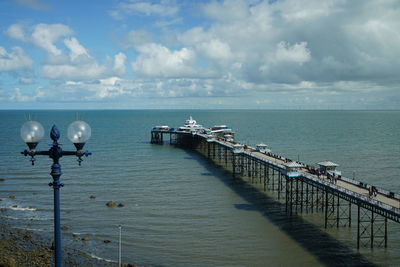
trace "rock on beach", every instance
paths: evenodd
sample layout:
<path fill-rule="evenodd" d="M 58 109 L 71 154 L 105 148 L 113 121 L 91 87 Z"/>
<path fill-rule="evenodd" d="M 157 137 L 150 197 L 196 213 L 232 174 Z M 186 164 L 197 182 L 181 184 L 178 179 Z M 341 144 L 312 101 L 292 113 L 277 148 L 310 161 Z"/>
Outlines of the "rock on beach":
<path fill-rule="evenodd" d="M 110 201 L 106 203 L 106 206 L 110 207 L 114 207 L 118 204 L 117 203 L 113 201 Z"/>

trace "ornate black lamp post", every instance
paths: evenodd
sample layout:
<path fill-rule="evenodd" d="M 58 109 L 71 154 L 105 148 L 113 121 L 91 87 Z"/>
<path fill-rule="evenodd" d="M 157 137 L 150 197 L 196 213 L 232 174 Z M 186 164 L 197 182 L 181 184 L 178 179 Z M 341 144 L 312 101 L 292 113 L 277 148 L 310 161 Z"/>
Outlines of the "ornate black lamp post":
<path fill-rule="evenodd" d="M 21 137 L 29 147 L 29 150 L 25 150 L 21 153 L 26 156 L 30 155 L 32 164 L 34 166 L 35 156 L 38 155 L 43 155 L 48 156 L 53 159 L 53 163 L 51 166 L 51 175 L 54 181 L 48 184 L 53 187 L 54 193 L 54 231 L 55 249 L 54 253 L 55 259 L 55 266 L 57 267 L 61 266 L 61 260 L 62 256 L 61 249 L 60 211 L 60 188 L 64 184 L 60 182 L 61 170 L 61 165 L 59 164 L 59 160 L 62 156 L 77 155 L 79 165 L 81 165 L 82 157 L 91 155 L 90 151 L 84 151 L 82 150 L 86 141 L 91 137 L 91 128 L 86 122 L 78 120 L 70 124 L 68 128 L 68 137 L 75 146 L 77 150 L 75 151 L 63 151 L 58 142 L 60 135 L 60 133 L 58 129 L 54 124 L 49 135 L 53 141 L 51 148 L 47 151 L 36 151 L 35 149 L 38 143 L 44 137 L 44 131 L 43 127 L 39 122 L 33 121 L 28 121 L 21 126 Z"/>

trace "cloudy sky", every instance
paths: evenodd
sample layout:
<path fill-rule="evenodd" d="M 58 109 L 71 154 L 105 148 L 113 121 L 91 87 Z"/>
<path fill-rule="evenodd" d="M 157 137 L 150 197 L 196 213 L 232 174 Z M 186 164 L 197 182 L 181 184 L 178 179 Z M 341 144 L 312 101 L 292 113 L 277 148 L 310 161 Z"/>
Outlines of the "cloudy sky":
<path fill-rule="evenodd" d="M 0 109 L 39 109 L 43 108 L 80 109 L 217 108 L 286 109 L 400 109 L 400 0 L 280 0 L 272 1 L 248 0 L 204 1 L 152 0 L 88 0 L 84 1 L 16 0 L 1 0 L 0 8 Z"/>

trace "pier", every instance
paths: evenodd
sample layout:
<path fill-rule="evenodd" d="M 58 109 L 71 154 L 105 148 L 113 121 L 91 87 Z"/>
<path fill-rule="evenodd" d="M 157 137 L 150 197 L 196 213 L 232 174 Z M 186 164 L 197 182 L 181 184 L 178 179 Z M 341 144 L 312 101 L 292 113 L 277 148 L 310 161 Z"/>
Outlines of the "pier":
<path fill-rule="evenodd" d="M 234 179 L 247 179 L 253 184 L 259 184 L 264 191 L 273 192 L 279 202 L 285 206 L 286 213 L 290 216 L 306 213 L 317 213 L 323 216 L 325 228 L 338 227 L 357 227 L 356 245 L 358 249 L 363 248 L 388 247 L 388 220 L 400 223 L 400 195 L 359 181 L 342 176 L 336 163 L 326 161 L 318 163 L 318 168 L 274 154 L 265 144 L 260 144 L 255 147 L 236 143 L 233 139 L 231 130 L 227 131 L 215 130 L 196 126 L 196 123 L 191 117 L 184 126 L 176 129 L 165 126 L 156 126 L 151 131 L 151 144 L 162 144 L 166 142 L 172 145 L 196 151 L 215 164 L 229 171 Z"/>

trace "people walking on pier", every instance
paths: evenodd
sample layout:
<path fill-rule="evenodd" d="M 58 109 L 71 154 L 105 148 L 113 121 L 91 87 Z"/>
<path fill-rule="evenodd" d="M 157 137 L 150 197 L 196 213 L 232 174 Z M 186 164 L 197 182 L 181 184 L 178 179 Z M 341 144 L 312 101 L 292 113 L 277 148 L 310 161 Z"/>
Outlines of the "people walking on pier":
<path fill-rule="evenodd" d="M 371 186 L 369 189 L 369 196 L 372 197 L 372 196 L 375 197 L 377 196 L 378 192 L 377 188 L 375 186 Z"/>
<path fill-rule="evenodd" d="M 372 186 L 371 188 L 372 194 L 375 198 L 376 197 L 378 192 L 375 186 Z"/>

